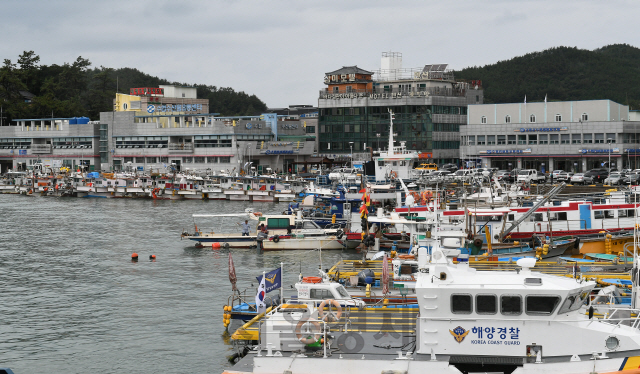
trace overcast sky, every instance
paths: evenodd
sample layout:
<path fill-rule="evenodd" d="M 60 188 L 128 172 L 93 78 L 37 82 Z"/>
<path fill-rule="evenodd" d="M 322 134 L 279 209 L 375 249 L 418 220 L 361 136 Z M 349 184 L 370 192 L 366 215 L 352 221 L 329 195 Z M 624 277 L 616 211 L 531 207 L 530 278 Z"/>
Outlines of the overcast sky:
<path fill-rule="evenodd" d="M 367 0 L 283 1 L 250 0 L 244 1 L 140 1 L 4 0 L 1 4 L 1 29 L 0 58 L 15 61 L 23 51 L 33 50 L 45 65 L 71 63 L 79 56 L 91 61 L 93 67 L 136 68 L 145 73 L 172 81 L 228 87 L 256 95 L 270 107 L 283 107 L 294 104 L 317 105 L 318 91 L 324 87 L 324 74 L 350 64 L 372 71 L 380 69 L 381 52 L 388 51 L 403 53 L 403 68 L 415 68 L 434 63 L 448 63 L 452 69 L 488 64 L 556 46 L 569 46 L 592 50 L 609 44 L 624 43 L 640 47 L 637 18 L 640 13 L 640 1 L 561 1 L 557 0 L 463 1 L 448 0 L 428 1 Z"/>

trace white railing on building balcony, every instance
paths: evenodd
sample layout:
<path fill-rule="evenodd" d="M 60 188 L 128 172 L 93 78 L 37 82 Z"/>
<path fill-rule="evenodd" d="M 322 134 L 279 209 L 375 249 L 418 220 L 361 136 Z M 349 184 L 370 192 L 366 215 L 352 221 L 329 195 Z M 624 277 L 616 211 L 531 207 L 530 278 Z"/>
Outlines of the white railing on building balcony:
<path fill-rule="evenodd" d="M 168 148 L 169 151 L 192 152 L 193 152 L 194 148 L 193 144 L 191 143 L 169 143 Z"/>
<path fill-rule="evenodd" d="M 31 147 L 31 152 L 34 153 L 51 153 L 52 147 L 52 145 L 50 144 L 32 144 Z"/>

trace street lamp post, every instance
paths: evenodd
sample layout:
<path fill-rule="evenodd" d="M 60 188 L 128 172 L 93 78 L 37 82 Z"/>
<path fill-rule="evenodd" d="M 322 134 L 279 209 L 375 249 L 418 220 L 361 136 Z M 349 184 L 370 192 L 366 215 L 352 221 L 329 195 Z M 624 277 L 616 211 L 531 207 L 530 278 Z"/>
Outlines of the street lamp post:
<path fill-rule="evenodd" d="M 609 160 L 608 164 L 609 174 L 611 171 L 611 144 L 612 138 L 608 138 L 609 150 L 608 155 Z"/>
<path fill-rule="evenodd" d="M 351 164 L 351 168 L 353 168 L 353 156 L 352 152 L 353 144 L 355 142 L 349 142 L 350 146 L 350 152 Z"/>

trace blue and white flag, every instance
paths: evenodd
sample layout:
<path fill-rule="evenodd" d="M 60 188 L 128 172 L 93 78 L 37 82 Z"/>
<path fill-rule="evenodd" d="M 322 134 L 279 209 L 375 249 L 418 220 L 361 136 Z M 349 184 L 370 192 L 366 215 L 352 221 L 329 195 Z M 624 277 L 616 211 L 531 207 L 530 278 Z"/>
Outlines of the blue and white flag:
<path fill-rule="evenodd" d="M 266 282 L 264 282 L 266 287 L 265 288 L 265 292 L 267 293 L 273 290 L 280 288 L 282 283 L 282 279 L 281 268 L 276 269 L 271 271 L 265 274 Z M 256 277 L 257 280 L 262 283 L 262 276 L 258 276 L 260 277 Z"/>
<path fill-rule="evenodd" d="M 264 278 L 260 283 L 255 300 L 257 313 L 260 314 L 265 312 L 266 310 L 265 298 L 266 296 L 265 287 L 265 283 Z"/>

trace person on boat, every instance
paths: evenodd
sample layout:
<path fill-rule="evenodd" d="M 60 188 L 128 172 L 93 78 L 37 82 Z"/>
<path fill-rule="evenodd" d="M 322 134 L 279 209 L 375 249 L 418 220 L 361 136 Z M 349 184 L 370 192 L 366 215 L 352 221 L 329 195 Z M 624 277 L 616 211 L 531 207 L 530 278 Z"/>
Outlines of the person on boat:
<path fill-rule="evenodd" d="M 249 236 L 250 226 L 248 223 L 248 220 L 244 220 L 246 221 L 242 224 L 241 223 L 242 231 L 242 236 Z"/>

